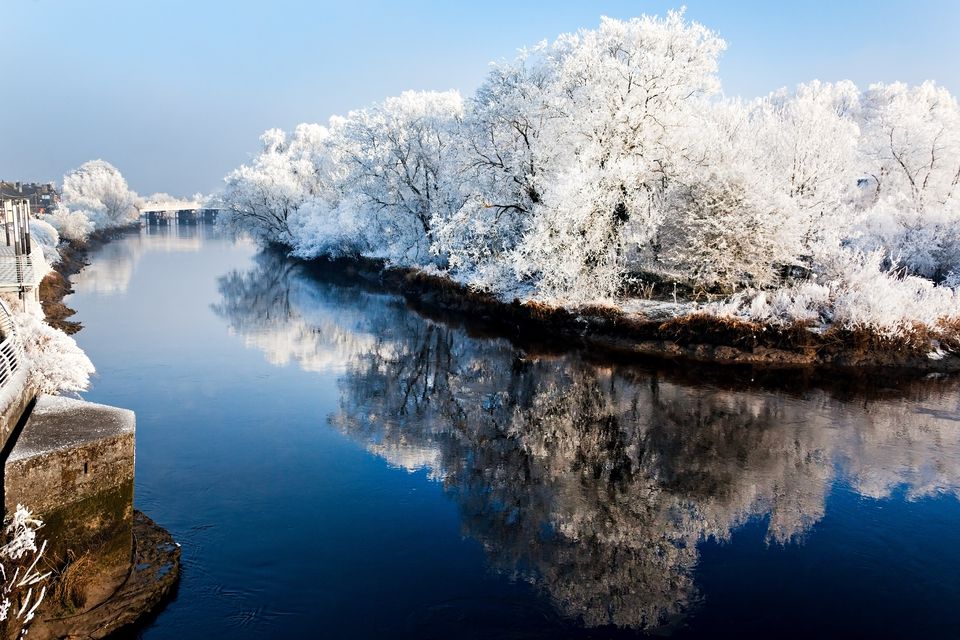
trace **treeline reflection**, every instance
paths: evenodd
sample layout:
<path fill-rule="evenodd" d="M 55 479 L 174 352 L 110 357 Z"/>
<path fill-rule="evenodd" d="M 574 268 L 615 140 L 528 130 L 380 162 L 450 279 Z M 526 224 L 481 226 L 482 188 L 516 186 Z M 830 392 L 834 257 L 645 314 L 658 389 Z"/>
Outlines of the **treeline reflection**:
<path fill-rule="evenodd" d="M 97 259 L 84 267 L 83 270 L 71 277 L 71 283 L 77 291 L 101 294 L 113 294 L 126 292 L 137 266 L 144 254 L 152 251 L 168 253 L 199 252 L 202 246 L 203 239 L 213 233 L 210 226 L 202 225 L 178 225 L 174 224 L 161 226 L 147 225 L 140 227 L 139 231 L 129 231 L 122 242 L 109 242 L 97 248 Z"/>
<path fill-rule="evenodd" d="M 532 355 L 501 339 L 480 338 L 413 313 L 396 297 L 322 275 L 272 252 L 263 252 L 250 272 L 229 274 L 220 281 L 221 301 L 215 308 L 234 331 L 276 363 L 295 362 L 305 369 L 340 371 L 340 409 L 329 419 L 335 427 L 396 467 L 428 472 L 459 505 L 465 533 L 481 542 L 496 570 L 531 582 L 549 596 L 561 612 L 591 626 L 609 624 L 638 628 L 660 625 L 683 614 L 698 597 L 692 573 L 698 559 L 697 544 L 707 539 L 726 540 L 745 521 L 762 518 L 770 544 L 797 544 L 824 515 L 826 495 L 838 481 L 864 496 L 881 499 L 900 489 L 910 498 L 957 493 L 960 486 L 958 384 L 952 379 L 925 380 L 880 393 L 835 393 L 828 388 L 781 389 L 697 384 L 651 369 L 590 363 L 579 355 Z"/>

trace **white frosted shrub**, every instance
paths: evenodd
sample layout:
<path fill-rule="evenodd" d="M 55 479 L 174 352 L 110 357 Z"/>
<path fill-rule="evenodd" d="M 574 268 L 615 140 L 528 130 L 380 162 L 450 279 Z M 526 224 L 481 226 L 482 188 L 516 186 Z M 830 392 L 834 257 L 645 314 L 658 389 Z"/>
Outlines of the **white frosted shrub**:
<path fill-rule="evenodd" d="M 60 257 L 58 247 L 60 240 L 60 235 L 56 228 L 47 221 L 39 219 L 30 220 L 30 227 L 32 238 L 39 244 L 48 263 L 53 264 L 59 261 Z"/>
<path fill-rule="evenodd" d="M 95 226 L 85 211 L 74 211 L 65 206 L 61 205 L 51 213 L 45 216 L 44 220 L 50 224 L 58 233 L 60 237 L 66 240 L 81 242 L 85 241 L 94 230 Z"/>
<path fill-rule="evenodd" d="M 931 207 L 921 212 L 912 209 L 904 197 L 895 201 L 881 203 L 864 212 L 851 239 L 851 244 L 866 252 L 882 250 L 888 258 L 888 263 L 896 262 L 910 274 L 941 281 L 947 274 L 960 268 L 960 209 L 952 210 L 946 207 Z"/>
<path fill-rule="evenodd" d="M 30 371 L 30 381 L 35 385 L 39 393 L 55 393 L 63 391 L 78 392 L 88 388 L 90 376 L 96 371 L 93 364 L 84 352 L 70 336 L 48 325 L 39 317 L 30 313 L 23 313 L 15 316 L 18 333 L 23 344 Z"/>
<path fill-rule="evenodd" d="M 51 576 L 50 572 L 43 572 L 37 568 L 46 548 L 46 541 L 37 547 L 37 530 L 43 526 L 43 522 L 33 516 L 30 510 L 18 504 L 14 513 L 5 526 L 3 544 L 0 548 L 0 572 L 2 572 L 2 593 L 0 593 L 0 621 L 11 620 L 19 629 L 18 637 L 23 638 L 27 636 L 27 629 L 46 594 L 46 586 L 44 582 Z"/>
<path fill-rule="evenodd" d="M 307 259 L 322 256 L 335 257 L 360 255 L 365 245 L 363 234 L 353 208 L 349 206 L 332 207 L 321 198 L 313 198 L 305 201 L 290 217 L 291 236 L 293 246 L 292 255 Z"/>
<path fill-rule="evenodd" d="M 956 292 L 949 287 L 935 285 L 930 280 L 914 276 L 898 277 L 895 273 L 882 268 L 883 257 L 880 251 L 868 254 L 854 254 L 842 262 L 842 271 L 831 285 L 834 290 L 833 311 L 834 322 L 846 327 L 869 328 L 888 335 L 902 334 L 916 324 L 933 328 L 941 321 L 949 321 L 960 317 L 960 306 Z"/>
<path fill-rule="evenodd" d="M 960 295 L 950 286 L 938 286 L 929 280 L 914 276 L 901 277 L 883 268 L 884 255 L 879 251 L 865 254 L 857 251 L 843 250 L 828 263 L 832 272 L 821 275 L 822 283 L 806 282 L 770 292 L 741 292 L 724 302 L 706 306 L 706 311 L 722 316 L 732 316 L 784 326 L 796 322 L 829 324 L 848 329 L 866 328 L 888 336 L 903 335 L 918 326 L 935 328 L 942 322 L 960 319 Z"/>

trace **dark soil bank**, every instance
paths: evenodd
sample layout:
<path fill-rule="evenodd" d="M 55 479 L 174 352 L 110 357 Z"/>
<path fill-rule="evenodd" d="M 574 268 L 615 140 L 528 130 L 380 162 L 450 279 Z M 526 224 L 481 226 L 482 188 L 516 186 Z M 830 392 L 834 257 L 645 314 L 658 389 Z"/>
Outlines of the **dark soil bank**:
<path fill-rule="evenodd" d="M 138 222 L 128 226 L 95 232 L 85 242 L 68 241 L 59 247 L 61 260 L 53 266 L 53 271 L 44 278 L 40 285 L 40 299 L 47 323 L 71 335 L 83 328 L 80 323 L 69 320 L 76 312 L 64 304 L 63 299 L 73 291 L 70 282 L 70 277 L 78 273 L 88 264 L 87 259 L 88 254 L 115 238 L 139 226 Z"/>
<path fill-rule="evenodd" d="M 893 339 L 869 331 L 832 328 L 819 334 L 802 325 L 780 328 L 747 321 L 697 314 L 661 321 L 623 313 L 612 307 L 591 306 L 569 309 L 516 300 L 507 303 L 488 292 L 475 291 L 448 278 L 411 269 L 386 267 L 381 261 L 366 259 L 316 259 L 308 263 L 312 268 L 324 271 L 336 270 L 348 277 L 356 277 L 383 288 L 402 293 L 411 307 L 427 314 L 465 322 L 497 332 L 520 342 L 550 343 L 618 356 L 641 356 L 764 368 L 870 370 L 879 369 L 924 372 L 960 371 L 960 336 L 953 328 L 935 336 L 919 329 L 907 338 Z M 933 337 L 948 354 L 938 359 L 929 357 Z"/>

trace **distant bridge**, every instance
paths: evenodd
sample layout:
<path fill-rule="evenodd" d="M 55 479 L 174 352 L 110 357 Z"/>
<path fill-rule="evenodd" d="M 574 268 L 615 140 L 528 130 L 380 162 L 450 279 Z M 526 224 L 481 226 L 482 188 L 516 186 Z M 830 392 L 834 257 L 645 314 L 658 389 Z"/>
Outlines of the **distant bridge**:
<path fill-rule="evenodd" d="M 140 208 L 140 215 L 150 224 L 166 224 L 176 221 L 188 223 L 194 223 L 205 221 L 209 222 L 216 219 L 218 209 L 205 207 L 200 202 L 192 201 L 173 201 L 169 202 L 151 203 Z"/>
<path fill-rule="evenodd" d="M 182 210 L 198 210 L 203 208 L 202 203 L 195 201 L 169 201 L 165 202 L 154 202 L 147 204 L 140 208 L 141 214 L 148 213 L 177 211 Z"/>

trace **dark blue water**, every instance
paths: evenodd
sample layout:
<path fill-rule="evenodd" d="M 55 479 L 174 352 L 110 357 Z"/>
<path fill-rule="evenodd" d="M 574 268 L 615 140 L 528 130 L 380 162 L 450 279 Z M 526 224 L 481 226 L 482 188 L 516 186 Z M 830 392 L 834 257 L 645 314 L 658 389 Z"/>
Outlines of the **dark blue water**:
<path fill-rule="evenodd" d="M 170 530 L 183 547 L 185 569 L 175 601 L 138 633 L 146 638 L 608 638 L 655 634 L 677 637 L 958 637 L 960 624 L 960 384 L 952 379 L 832 385 L 785 379 L 773 383 L 697 369 L 602 363 L 583 353 L 550 354 L 416 314 L 398 298 L 327 270 L 304 266 L 227 239 L 204 226 L 143 230 L 101 248 L 67 300 L 85 327 L 77 336 L 99 371 L 87 399 L 133 408 L 137 415 L 136 506 Z"/>

